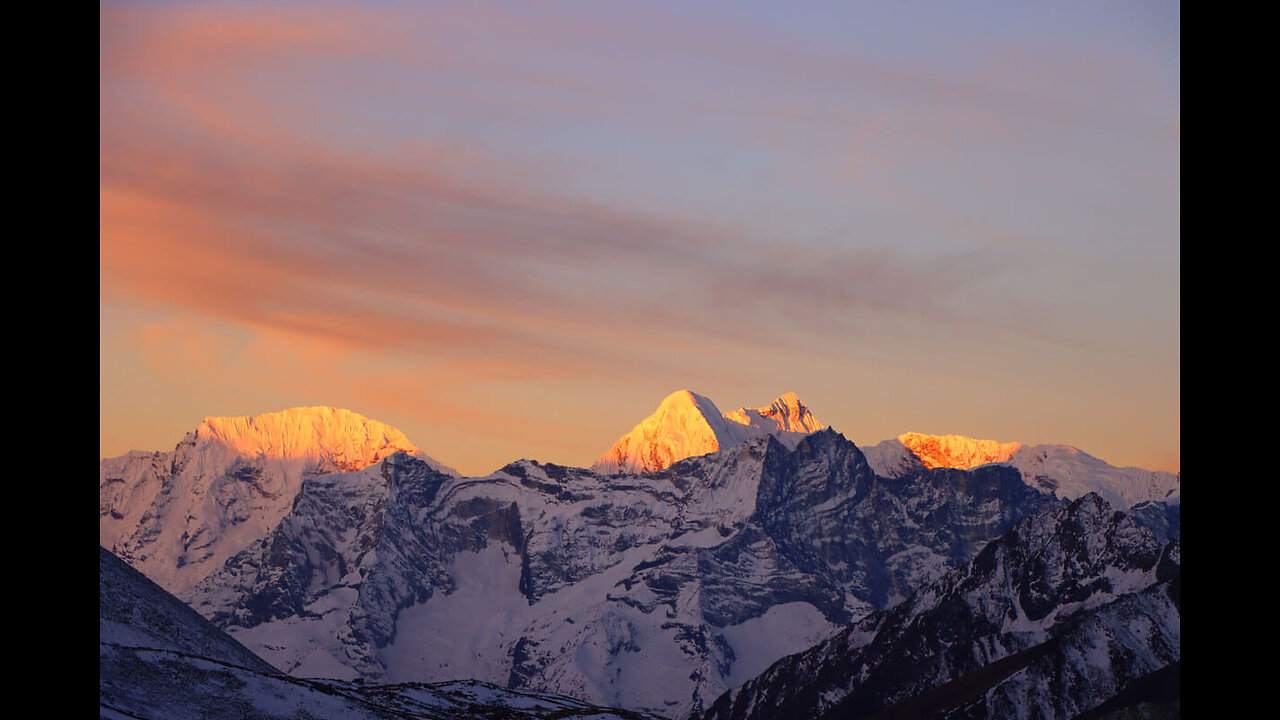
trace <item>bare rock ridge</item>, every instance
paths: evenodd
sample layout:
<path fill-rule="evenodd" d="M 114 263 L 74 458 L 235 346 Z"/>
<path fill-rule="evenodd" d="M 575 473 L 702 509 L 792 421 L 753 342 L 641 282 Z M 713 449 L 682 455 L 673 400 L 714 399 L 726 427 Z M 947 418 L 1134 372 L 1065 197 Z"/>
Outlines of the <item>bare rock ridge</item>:
<path fill-rule="evenodd" d="M 824 428 L 794 392 L 783 394 L 768 407 L 739 409 L 723 414 L 710 399 L 688 390 L 680 390 L 665 398 L 656 411 L 621 438 L 592 465 L 592 469 L 602 473 L 634 473 L 661 470 L 681 460 L 721 450 L 751 438 L 772 435 L 792 449 L 804 435 Z"/>

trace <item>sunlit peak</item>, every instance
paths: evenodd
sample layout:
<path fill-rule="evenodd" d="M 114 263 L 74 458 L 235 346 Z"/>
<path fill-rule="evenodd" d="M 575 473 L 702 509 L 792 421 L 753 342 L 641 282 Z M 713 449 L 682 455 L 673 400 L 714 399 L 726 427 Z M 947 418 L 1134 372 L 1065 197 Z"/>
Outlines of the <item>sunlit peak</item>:
<path fill-rule="evenodd" d="M 1003 443 L 993 440 L 976 439 L 957 435 L 930 435 L 910 432 L 899 435 L 898 440 L 920 459 L 923 464 L 929 469 L 941 467 L 961 469 L 967 469 L 994 462 L 1005 462 L 1023 445 L 1018 442 Z"/>

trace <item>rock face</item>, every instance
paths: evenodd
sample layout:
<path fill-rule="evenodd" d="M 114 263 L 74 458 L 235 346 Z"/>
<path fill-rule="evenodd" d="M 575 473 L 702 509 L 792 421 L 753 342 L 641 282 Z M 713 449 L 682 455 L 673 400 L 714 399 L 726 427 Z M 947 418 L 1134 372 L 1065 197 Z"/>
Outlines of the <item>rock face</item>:
<path fill-rule="evenodd" d="M 1171 500 L 1180 496 L 1180 474 L 1129 467 L 1115 467 L 1074 447 L 1054 444 L 1029 445 L 975 439 L 956 435 L 935 436 L 916 433 L 905 433 L 896 439 L 883 442 L 866 449 L 866 454 L 875 472 L 886 477 L 899 477 L 926 468 L 945 467 L 967 469 L 991 463 L 1005 463 L 1017 469 L 1027 484 L 1064 499 L 1075 499 L 1094 491 L 1117 508 L 1128 508 L 1142 502 Z"/>
<path fill-rule="evenodd" d="M 1180 539 L 1164 543 L 1128 514 L 1116 512 L 1097 494 L 1089 494 L 1066 506 L 1050 506 L 1022 520 L 962 566 L 955 568 L 893 608 L 871 614 L 808 651 L 783 659 L 746 684 L 721 696 L 700 718 L 706 720 L 783 718 L 928 717 L 951 718 L 1025 717 L 1074 718 L 1180 662 Z"/>
<path fill-rule="evenodd" d="M 760 408 L 743 408 L 722 414 L 710 399 L 687 390 L 679 390 L 664 399 L 657 410 L 616 442 L 591 468 L 601 473 L 637 473 L 661 470 L 680 460 L 719 451 L 751 438 L 772 435 L 789 447 L 794 447 L 801 437 L 824 427 L 794 393 L 788 392 L 777 399 L 771 406 Z"/>
<path fill-rule="evenodd" d="M 184 596 L 196 609 L 277 666 L 293 674 L 388 682 L 472 678 L 518 688 L 567 694 L 598 704 L 678 716 L 698 708 L 787 654 L 801 651 L 852 621 L 900 600 L 969 558 L 1027 514 L 1056 500 L 1027 486 L 1012 468 L 995 466 L 968 472 L 941 468 L 891 480 L 873 474 L 859 449 L 833 430 L 804 435 L 792 451 L 770 434 L 642 475 L 613 475 L 522 460 L 484 478 L 460 478 L 440 473 L 416 458 L 398 454 L 362 471 L 309 478 L 303 483 L 290 512 L 267 536 L 242 551 Z"/>
<path fill-rule="evenodd" d="M 290 509 L 304 478 L 368 467 L 397 452 L 412 453 L 443 472 L 454 472 L 427 456 L 397 429 L 346 410 L 319 407 L 293 409 L 254 417 L 208 418 L 168 453 L 132 453 L 100 462 L 100 544 L 173 593 L 183 592 L 236 553 L 272 530 Z"/>

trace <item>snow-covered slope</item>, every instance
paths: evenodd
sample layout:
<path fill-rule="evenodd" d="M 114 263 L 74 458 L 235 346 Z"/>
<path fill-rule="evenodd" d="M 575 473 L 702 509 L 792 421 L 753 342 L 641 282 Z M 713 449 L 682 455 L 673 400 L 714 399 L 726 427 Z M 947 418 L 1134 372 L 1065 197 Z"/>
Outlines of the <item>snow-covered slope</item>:
<path fill-rule="evenodd" d="M 1020 443 L 975 439 L 957 435 L 938 436 L 909 432 L 864 450 L 869 462 L 877 474 L 886 477 L 900 477 L 923 468 L 945 467 L 966 469 L 992 463 L 1005 463 L 1017 469 L 1028 484 L 1065 499 L 1075 499 L 1094 491 L 1115 507 L 1128 508 L 1141 502 L 1170 500 L 1180 496 L 1180 474 L 1129 467 L 1115 467 L 1074 447 L 1057 444 L 1024 445 Z"/>
<path fill-rule="evenodd" d="M 967 469 L 993 462 L 1002 462 L 1008 460 L 1022 445 L 1017 442 L 1003 443 L 992 440 L 982 440 L 956 435 L 926 435 L 912 432 L 908 432 L 898 436 L 898 441 L 908 448 L 928 468 L 946 467 L 960 469 Z"/>
<path fill-rule="evenodd" d="M 850 621 L 893 603 L 972 555 L 1023 515 L 1054 500 L 1024 484 L 1013 469 L 997 466 L 968 472 L 942 468 L 895 480 L 874 476 L 857 447 L 832 430 L 804 435 L 793 451 L 769 434 L 644 475 L 613 475 L 522 460 L 484 478 L 452 478 L 405 454 L 392 456 L 374 468 L 307 479 L 290 512 L 269 535 L 239 553 L 185 596 L 195 608 L 283 670 L 296 674 L 379 681 L 477 679 L 516 687 L 567 694 L 598 704 L 680 717 L 788 654 L 798 652 Z"/>
<path fill-rule="evenodd" d="M 769 434 L 775 436 L 786 446 L 795 447 L 801 437 L 824 427 L 792 391 L 782 395 L 770 406 L 759 408 L 742 408 L 723 414 L 710 399 L 687 390 L 680 390 L 666 397 L 655 412 L 643 420 L 621 438 L 591 467 L 600 473 L 636 473 L 661 470 L 680 460 L 722 450 L 748 439 Z"/>
<path fill-rule="evenodd" d="M 1044 444 L 1020 447 L 1008 460 L 1008 464 L 1018 469 L 1026 482 L 1067 499 L 1079 498 L 1090 492 L 1096 492 L 1116 508 L 1129 508 L 1145 501 L 1171 501 L 1180 497 L 1180 474 L 1133 467 L 1115 467 L 1074 447 L 1063 445 Z"/>
<path fill-rule="evenodd" d="M 430 458 L 395 428 L 346 410 L 324 407 L 298 408 L 252 417 L 208 417 L 170 452 L 136 452 L 100 461 L 100 543 L 173 593 L 182 592 L 255 540 L 265 536 L 287 513 L 304 478 L 322 474 L 355 470 L 373 465 L 395 452 L 407 452 L 446 472 L 457 474 Z"/>
<path fill-rule="evenodd" d="M 717 699 L 702 720 L 764 720 L 768 718 L 924 717 L 967 718 L 1073 718 L 1180 661 L 1180 540 L 1163 543 L 1130 517 L 1091 493 L 1066 506 L 1051 506 L 1029 516 L 986 547 L 972 561 L 949 572 L 894 608 L 872 614 L 812 649 L 777 662 L 758 677 Z"/>
<path fill-rule="evenodd" d="M 282 674 L 104 548 L 100 548 L 100 718 L 157 720 L 173 718 L 291 720 L 306 718 L 313 720 L 461 720 L 465 718 L 506 718 L 510 720 L 535 720 L 570 717 L 647 720 L 642 714 L 599 707 L 570 698 L 548 694 L 516 691 L 477 681 L 425 684 L 377 685 L 297 678 Z"/>

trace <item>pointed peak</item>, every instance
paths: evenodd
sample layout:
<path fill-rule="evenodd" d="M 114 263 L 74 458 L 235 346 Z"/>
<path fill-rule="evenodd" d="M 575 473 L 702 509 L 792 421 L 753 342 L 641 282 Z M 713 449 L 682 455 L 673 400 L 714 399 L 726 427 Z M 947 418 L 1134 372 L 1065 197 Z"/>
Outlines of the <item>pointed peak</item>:
<path fill-rule="evenodd" d="M 611 448 L 591 466 L 594 471 L 606 473 L 622 472 L 633 473 L 664 469 L 679 460 L 720 450 L 727 436 L 724 418 L 710 399 L 684 388 L 671 394 L 662 401 L 657 409 L 616 442 Z"/>
<path fill-rule="evenodd" d="M 683 388 L 663 398 L 657 410 L 617 441 L 592 467 L 598 472 L 643 472 L 663 469 L 680 460 L 721 450 L 748 439 L 765 435 L 774 435 L 788 447 L 793 447 L 803 435 L 826 427 L 816 420 L 795 392 L 787 392 L 769 406 L 758 408 L 743 408 L 722 414 L 714 402 L 705 396 Z"/>
<path fill-rule="evenodd" d="M 757 408 L 743 408 L 724 414 L 725 419 L 738 424 L 762 428 L 768 432 L 778 431 L 787 432 L 810 433 L 821 429 L 826 426 L 816 419 L 796 393 L 789 391 L 778 397 L 770 406 Z"/>
<path fill-rule="evenodd" d="M 803 403 L 794 391 L 788 391 L 778 397 L 774 402 L 774 406 L 795 407 L 804 407 Z"/>
<path fill-rule="evenodd" d="M 718 415 L 719 411 L 711 400 L 705 396 L 686 389 L 682 389 L 669 394 L 659 405 L 658 410 L 689 407 L 703 412 L 710 411 Z"/>

